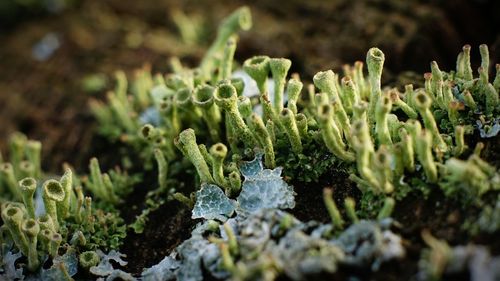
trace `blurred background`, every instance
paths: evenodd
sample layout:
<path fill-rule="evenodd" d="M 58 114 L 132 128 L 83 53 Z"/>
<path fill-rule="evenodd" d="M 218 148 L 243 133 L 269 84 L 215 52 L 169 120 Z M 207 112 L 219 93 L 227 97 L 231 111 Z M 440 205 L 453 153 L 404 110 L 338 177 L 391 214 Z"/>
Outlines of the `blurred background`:
<path fill-rule="evenodd" d="M 168 57 L 178 56 L 184 64 L 195 66 L 214 37 L 217 25 L 222 18 L 241 5 L 249 5 L 252 11 L 254 27 L 241 35 L 235 58 L 240 61 L 257 54 L 290 58 L 293 62 L 292 71 L 300 73 L 303 79 L 310 79 L 317 71 L 328 69 L 340 71 L 343 64 L 365 59 L 366 50 L 375 45 L 386 53 L 384 79 L 389 84 L 401 85 L 410 80 L 422 80 L 422 73 L 429 70 L 429 62 L 435 59 L 443 70 L 454 69 L 456 56 L 465 43 L 473 46 L 473 61 L 479 61 L 478 45 L 484 43 L 489 45 L 493 64 L 500 61 L 500 0 L 455 0 L 451 1 L 397 0 L 268 1 L 158 0 L 0 0 L 0 150 L 4 151 L 8 135 L 17 130 L 43 142 L 44 167 L 54 172 L 65 161 L 86 166 L 89 156 L 102 148 L 102 140 L 94 135 L 95 123 L 86 105 L 89 98 L 103 98 L 107 90 L 114 86 L 112 76 L 114 71 L 122 69 L 132 76 L 134 69 L 150 65 L 154 72 L 168 72 Z"/>

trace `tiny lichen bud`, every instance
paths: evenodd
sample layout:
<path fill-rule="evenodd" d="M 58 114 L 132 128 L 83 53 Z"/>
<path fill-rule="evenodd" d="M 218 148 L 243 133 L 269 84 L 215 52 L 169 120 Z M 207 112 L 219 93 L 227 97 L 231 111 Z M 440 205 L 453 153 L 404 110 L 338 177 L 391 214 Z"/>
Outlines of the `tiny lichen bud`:
<path fill-rule="evenodd" d="M 302 113 L 296 114 L 296 117 L 295 117 L 300 136 L 305 139 L 308 135 L 308 119 L 306 115 Z"/>
<path fill-rule="evenodd" d="M 49 255 L 53 258 L 57 256 L 59 247 L 62 241 L 62 236 L 58 233 L 54 233 L 50 236 L 49 245 L 50 243 L 50 248 Z"/>
<path fill-rule="evenodd" d="M 21 227 L 23 222 L 23 211 L 17 206 L 10 205 L 2 208 L 1 215 L 2 219 L 8 230 L 15 244 L 26 257 L 29 253 L 29 245 L 27 240 L 23 232 Z"/>
<path fill-rule="evenodd" d="M 203 85 L 196 88 L 195 89 L 192 98 L 193 103 L 201 108 L 206 109 L 208 109 L 213 106 L 214 102 L 214 97 L 213 97 L 215 89 L 215 88 L 209 85 Z"/>
<path fill-rule="evenodd" d="M 255 144 L 255 140 L 253 136 L 244 121 L 238 109 L 237 102 L 238 97 L 237 96 L 236 89 L 230 84 L 222 84 L 217 87 L 214 95 L 215 97 L 215 101 L 219 107 L 223 109 L 227 114 L 232 127 L 242 139 L 246 145 L 251 146 Z"/>
<path fill-rule="evenodd" d="M 13 167 L 18 167 L 20 163 L 23 159 L 23 156 L 25 149 L 27 141 L 27 137 L 24 134 L 20 133 L 15 133 L 10 136 L 9 141 L 9 152 L 10 160 L 12 164 Z"/>
<path fill-rule="evenodd" d="M 255 56 L 244 61 L 243 67 L 244 71 L 256 82 L 260 94 L 267 92 L 267 80 L 269 72 L 269 62 L 270 60 L 268 56 Z"/>
<path fill-rule="evenodd" d="M 463 51 L 458 54 L 456 62 L 456 76 L 463 79 L 465 70 L 464 57 L 464 53 Z"/>
<path fill-rule="evenodd" d="M 330 100 L 339 101 L 340 103 L 340 99 L 336 85 L 335 86 L 337 77 L 335 73 L 331 70 L 327 70 L 329 71 L 321 71 L 317 73 L 313 76 L 313 81 L 315 86 L 322 92 L 326 93 L 328 96 Z"/>
<path fill-rule="evenodd" d="M 230 253 L 235 256 L 239 254 L 239 249 L 237 239 L 233 229 L 230 224 L 226 222 L 225 224 L 224 222 L 223 228 L 227 236 L 229 249 Z"/>
<path fill-rule="evenodd" d="M 383 144 L 377 151 L 374 156 L 374 164 L 376 168 L 378 177 L 382 188 L 385 193 L 390 193 L 395 189 L 392 183 L 393 177 L 393 173 L 391 165 L 392 161 L 392 156 Z"/>
<path fill-rule="evenodd" d="M 231 187 L 231 194 L 233 195 L 238 193 L 241 189 L 241 184 L 242 186 L 241 180 L 241 176 L 239 172 L 237 171 L 231 171 L 228 176 L 230 185 Z"/>
<path fill-rule="evenodd" d="M 441 152 L 446 152 L 448 148 L 446 144 L 442 138 L 438 129 L 438 127 L 433 115 L 430 109 L 432 102 L 431 98 L 423 91 L 420 91 L 415 94 L 414 99 L 415 105 L 423 119 L 425 128 L 431 133 L 433 142 Z"/>
<path fill-rule="evenodd" d="M 33 272 L 39 267 L 40 263 L 38 258 L 37 245 L 37 236 L 40 231 L 40 227 L 35 219 L 28 219 L 23 222 L 22 227 L 23 232 L 26 236 L 29 244 L 28 251 L 28 269 Z"/>
<path fill-rule="evenodd" d="M 199 144 L 198 147 L 200 151 L 200 152 L 207 163 L 208 166 L 211 167 L 213 166 L 213 161 L 212 157 L 209 153 L 207 148 L 205 144 Z"/>
<path fill-rule="evenodd" d="M 331 105 L 327 104 L 323 104 L 318 107 L 318 119 L 321 129 L 321 133 L 324 141 L 328 149 L 336 156 L 346 161 L 353 162 L 355 158 L 354 154 L 350 151 L 346 150 L 346 146 L 342 139 L 340 131 L 335 123 L 332 118 L 333 114 L 333 110 Z"/>
<path fill-rule="evenodd" d="M 84 197 L 83 193 L 82 188 L 81 186 L 77 186 L 76 188 L 75 186 L 76 200 L 76 207 L 74 211 L 75 220 L 79 223 L 83 222 L 82 221 L 82 208 L 84 201 Z"/>
<path fill-rule="evenodd" d="M 147 124 L 143 125 L 140 131 L 141 131 L 141 136 L 150 141 L 155 141 L 159 138 L 161 138 L 161 134 L 160 131 L 150 124 Z"/>
<path fill-rule="evenodd" d="M 445 84 L 443 81 L 442 93 L 443 91 L 443 104 L 446 105 L 455 100 L 452 90 L 453 85 L 452 84 L 447 82 Z M 446 108 L 443 109 L 446 110 Z"/>
<path fill-rule="evenodd" d="M 315 102 L 315 104 L 320 105 L 324 104 L 328 104 L 329 102 L 329 98 L 327 94 L 323 92 L 322 92 L 315 94 L 314 98 Z"/>
<path fill-rule="evenodd" d="M 21 190 L 23 202 L 26 208 L 28 214 L 30 218 L 34 219 L 35 217 L 35 209 L 33 199 L 34 194 L 36 190 L 36 180 L 33 178 L 25 178 L 19 182 L 19 185 Z"/>
<path fill-rule="evenodd" d="M 297 102 L 300 96 L 303 87 L 303 83 L 298 80 L 294 79 L 289 79 L 287 85 L 288 104 L 287 106 L 293 113 L 297 114 Z"/>
<path fill-rule="evenodd" d="M 418 116 L 417 112 L 400 98 L 400 93 L 396 90 L 392 90 L 390 91 L 389 92 L 389 96 L 393 104 L 397 106 L 410 118 L 414 119 L 418 118 Z"/>
<path fill-rule="evenodd" d="M 441 70 L 440 70 L 436 61 L 432 61 L 431 64 L 431 72 L 432 76 L 431 81 L 431 88 L 432 94 L 434 97 L 438 97 L 440 92 L 442 91 L 443 75 Z"/>
<path fill-rule="evenodd" d="M 333 225 L 336 229 L 341 230 L 343 229 L 344 221 L 342 218 L 333 198 L 333 193 L 332 189 L 325 188 L 324 190 L 323 188 L 323 200 L 331 219 Z"/>
<path fill-rule="evenodd" d="M 275 160 L 275 156 L 272 138 L 271 137 L 261 117 L 254 112 L 250 117 L 249 121 L 249 125 L 250 125 L 260 145 L 264 149 L 265 166 L 272 169 L 276 166 Z"/>
<path fill-rule="evenodd" d="M 126 131 L 130 133 L 136 132 L 137 128 L 137 122 L 134 121 L 129 113 L 127 106 L 122 102 L 117 97 L 113 92 L 107 92 L 107 98 L 108 102 L 114 114 L 116 114 L 118 123 L 117 125 L 121 126 Z"/>
<path fill-rule="evenodd" d="M 463 109 L 463 104 L 457 101 L 451 101 L 448 106 L 448 117 L 452 125 L 456 126 L 457 124 L 458 126 L 459 118 L 459 114 L 458 110 L 461 109 Z"/>
<path fill-rule="evenodd" d="M 432 90 L 432 86 L 431 82 L 432 78 L 432 73 L 428 72 L 426 73 L 424 73 L 424 80 L 425 80 L 424 84 L 424 88 L 425 92 L 429 95 L 431 99 L 435 99 L 434 93 Z"/>
<path fill-rule="evenodd" d="M 500 103 L 499 99 L 499 95 L 492 84 L 487 84 L 485 90 L 485 98 L 486 100 L 485 105 L 486 103 L 485 114 L 488 115 L 492 115 L 498 107 Z"/>
<path fill-rule="evenodd" d="M 85 246 L 87 243 L 87 241 L 82 231 L 78 230 L 79 231 L 74 232 L 69 242 L 71 246 L 76 246 L 80 245 L 81 246 Z"/>
<path fill-rule="evenodd" d="M 213 179 L 208 166 L 197 145 L 195 133 L 193 129 L 186 129 L 179 134 L 178 138 L 179 144 L 183 147 L 183 151 L 186 153 L 186 157 L 190 160 L 195 167 L 200 178 L 201 182 L 213 183 Z"/>
<path fill-rule="evenodd" d="M 114 192 L 112 183 L 109 177 L 106 173 L 102 174 L 99 163 L 97 158 L 93 157 L 90 161 L 89 168 L 90 172 L 90 176 L 87 185 L 94 195 L 108 202 L 115 203 L 119 201 L 119 199 Z M 144 130 L 148 127 L 143 127 L 143 133 L 144 135 Z M 149 133 L 152 133 L 151 129 Z"/>
<path fill-rule="evenodd" d="M 230 272 L 234 272 L 236 271 L 236 267 L 230 253 L 229 247 L 227 244 L 223 243 L 219 243 L 219 249 L 221 253 L 222 259 L 222 266 L 226 271 Z"/>
<path fill-rule="evenodd" d="M 349 141 L 351 128 L 350 127 L 350 122 L 349 118 L 342 105 L 340 100 L 335 100 L 331 102 L 332 107 L 335 121 L 340 127 L 341 131 L 345 137 L 346 137 Z"/>
<path fill-rule="evenodd" d="M 371 48 L 367 53 L 366 60 L 369 76 L 369 80 L 371 89 L 370 93 L 370 106 L 368 112 L 368 118 L 372 124 L 375 120 L 375 112 L 377 103 L 379 98 L 381 94 L 381 79 L 384 61 L 385 61 L 385 55 L 380 49 L 376 48 Z"/>
<path fill-rule="evenodd" d="M 65 194 L 65 196 L 62 202 L 58 202 L 57 205 L 58 216 L 60 219 L 64 219 L 68 217 L 69 215 L 71 199 L 71 195 L 73 194 L 73 174 L 70 168 L 66 168 L 64 175 L 60 178 L 60 183 L 64 190 Z"/>
<path fill-rule="evenodd" d="M 358 103 L 353 106 L 353 121 L 367 121 L 367 112 L 369 105 L 368 103 L 362 100 L 361 99 Z"/>
<path fill-rule="evenodd" d="M 84 215 L 83 213 L 84 218 L 83 220 L 86 225 L 91 228 L 93 228 L 92 223 L 93 223 L 92 208 L 92 197 L 88 196 L 87 195 L 84 199 Z"/>
<path fill-rule="evenodd" d="M 191 101 L 192 94 L 192 90 L 189 88 L 185 87 L 180 89 L 175 93 L 174 97 L 174 101 L 180 109 L 181 108 L 187 108 L 191 105 L 192 99 Z"/>
<path fill-rule="evenodd" d="M 221 120 L 221 115 L 220 111 L 218 107 L 214 102 L 214 98 L 215 88 L 211 86 L 207 85 L 203 85 L 195 88 L 194 93 L 192 99 L 193 104 L 200 108 L 203 112 L 203 117 L 208 127 L 210 135 L 213 140 L 220 140 L 219 133 L 220 128 L 219 124 Z"/>
<path fill-rule="evenodd" d="M 229 184 L 224 176 L 224 161 L 227 155 L 228 151 L 227 147 L 222 143 L 218 143 L 213 145 L 210 149 L 210 154 L 213 160 L 212 170 L 213 178 L 216 184 L 223 187 L 227 190 L 229 188 Z"/>
<path fill-rule="evenodd" d="M 194 206 L 194 201 L 190 198 L 179 192 L 177 192 L 172 195 L 173 198 L 186 206 L 190 209 L 192 209 Z"/>
<path fill-rule="evenodd" d="M 384 204 L 377 217 L 378 220 L 382 220 L 386 218 L 390 217 L 394 209 L 396 201 L 391 197 L 386 197 L 384 201 Z"/>
<path fill-rule="evenodd" d="M 360 98 L 357 87 L 355 86 L 353 81 L 352 80 L 349 76 L 346 76 L 341 79 L 342 87 L 341 96 L 342 102 L 345 108 L 345 109 L 348 113 L 352 113 L 352 109 L 353 105 L 359 102 Z"/>
<path fill-rule="evenodd" d="M 42 196 L 45 207 L 46 213 L 51 216 L 53 221 L 56 232 L 59 228 L 59 224 L 58 220 L 56 203 L 64 200 L 65 196 L 65 192 L 62 186 L 58 181 L 54 180 L 46 180 L 43 185 L 43 194 Z"/>
<path fill-rule="evenodd" d="M 291 60 L 284 58 L 271 58 L 269 61 L 269 67 L 275 84 L 274 91 L 274 97 L 273 102 L 274 108 L 276 112 L 280 112 L 283 108 L 283 94 L 286 81 L 286 77 L 289 70 L 291 66 Z"/>
<path fill-rule="evenodd" d="M 218 60 L 221 52 L 224 48 L 226 43 L 230 37 L 236 33 L 241 30 L 247 30 L 251 28 L 252 24 L 252 19 L 250 10 L 247 6 L 243 6 L 235 11 L 222 22 L 218 29 L 216 38 L 206 53 L 203 59 L 200 64 L 201 75 L 204 79 L 208 79 L 212 73 Z"/>
<path fill-rule="evenodd" d="M 276 135 L 274 122 L 270 119 L 268 119 L 265 125 L 271 139 L 273 144 L 277 143 L 276 142 Z"/>
<path fill-rule="evenodd" d="M 404 146 L 402 142 L 397 142 L 396 144 L 395 142 L 391 150 L 392 155 L 393 159 L 393 163 L 392 164 L 394 172 L 394 175 L 396 179 L 400 179 L 401 177 L 404 173 L 405 165 L 404 161 L 405 163 L 404 156 L 405 158 L 404 151 Z"/>
<path fill-rule="evenodd" d="M 469 81 L 473 80 L 473 73 L 471 65 L 471 61 L 470 56 L 471 46 L 467 44 L 463 46 L 464 74 L 464 79 Z"/>
<path fill-rule="evenodd" d="M 114 73 L 115 81 L 116 79 L 115 92 L 118 97 L 119 97 L 121 101 L 125 102 L 127 99 L 126 95 L 127 95 L 128 82 L 127 79 L 125 72 L 124 72 L 120 70 Z"/>
<path fill-rule="evenodd" d="M 485 44 L 481 44 L 479 47 L 481 58 L 481 67 L 484 71 L 484 72 L 486 83 L 488 83 L 489 59 L 489 53 L 488 46 Z"/>
<path fill-rule="evenodd" d="M 155 150 L 154 148 L 154 156 L 156 160 L 158 168 L 158 183 L 161 190 L 165 190 L 166 188 L 168 172 L 168 164 L 165 157 L 163 153 L 160 149 L 156 148 Z"/>
<path fill-rule="evenodd" d="M 495 78 L 493 82 L 494 89 L 498 92 L 500 92 L 500 64 L 495 64 L 496 72 Z"/>
<path fill-rule="evenodd" d="M 349 197 L 348 197 L 344 199 L 344 204 L 346 211 L 346 213 L 349 218 L 352 222 L 353 223 L 358 223 L 359 221 L 359 219 L 356 213 L 356 208 L 355 210 L 356 203 L 353 198 Z"/>
<path fill-rule="evenodd" d="M 358 171 L 362 178 L 367 181 L 369 185 L 377 191 L 381 188 L 379 183 L 377 179 L 372 170 L 371 160 L 374 156 L 374 147 L 370 135 L 368 125 L 366 120 L 358 120 L 353 124 L 352 129 L 353 127 L 352 134 L 353 146 L 356 151 L 356 162 Z"/>
<path fill-rule="evenodd" d="M 353 80 L 358 89 L 360 96 L 360 98 L 368 98 L 368 91 L 365 78 L 364 79 L 363 69 L 364 65 L 362 61 L 357 61 L 354 63 L 354 67 Z"/>
<path fill-rule="evenodd" d="M 100 259 L 99 255 L 94 251 L 88 251 L 81 253 L 79 256 L 79 262 L 80 266 L 86 270 L 88 270 L 91 268 L 89 267 L 95 266 L 99 263 Z"/>
<path fill-rule="evenodd" d="M 219 64 L 219 75 L 218 80 L 229 79 L 231 76 L 233 64 L 233 61 L 237 43 L 237 35 L 233 35 L 228 38 L 224 47 L 223 55 L 221 60 Z"/>
<path fill-rule="evenodd" d="M 477 107 L 476 102 L 475 103 L 474 99 L 471 94 L 467 89 L 464 94 L 464 103 L 474 111 L 476 111 Z"/>
<path fill-rule="evenodd" d="M 284 125 L 283 125 L 279 116 L 280 112 L 276 112 L 273 107 L 267 93 L 264 93 L 259 98 L 261 106 L 262 104 L 263 117 L 262 115 L 263 120 L 272 120 L 274 125 L 276 125 L 277 131 L 278 132 L 283 132 L 284 134 L 285 129 Z"/>
<path fill-rule="evenodd" d="M 282 123 L 285 127 L 285 131 L 286 135 L 287 135 L 292 147 L 292 151 L 295 153 L 301 153 L 302 151 L 302 143 L 298 128 L 297 127 L 295 116 L 292 111 L 287 108 L 286 108 L 281 111 L 280 119 L 281 118 Z"/>
<path fill-rule="evenodd" d="M 251 115 L 253 111 L 252 104 L 249 98 L 245 96 L 242 96 L 238 97 L 238 109 L 243 119 L 247 119 Z"/>
<path fill-rule="evenodd" d="M 245 87 L 245 83 L 243 79 L 238 77 L 235 77 L 230 79 L 230 84 L 234 86 L 236 90 L 238 96 L 242 96 Z"/>
<path fill-rule="evenodd" d="M 18 185 L 15 174 L 14 175 L 14 170 L 13 166 L 9 163 L 1 163 L 0 166 L 0 175 L 2 179 L 2 180 L 7 186 L 9 190 L 12 195 L 16 200 L 20 200 L 22 199 L 22 195 L 20 190 L 18 187 Z"/>
<path fill-rule="evenodd" d="M 465 130 L 464 126 L 456 126 L 455 129 L 455 144 L 454 155 L 457 156 L 461 155 L 464 151 L 466 148 L 464 137 Z"/>
<path fill-rule="evenodd" d="M 34 175 L 35 179 L 40 177 L 42 172 L 41 169 L 41 155 L 42 147 L 41 142 L 32 140 L 28 140 L 26 144 L 26 156 L 28 160 L 34 167 Z"/>
<path fill-rule="evenodd" d="M 55 231 L 55 228 L 54 223 L 52 219 L 48 214 L 45 214 L 37 218 L 37 221 L 39 225 L 41 230 L 50 229 L 48 230 Z"/>
<path fill-rule="evenodd" d="M 35 167 L 28 161 L 21 161 L 17 170 L 18 178 L 33 177 L 34 177 L 35 173 Z"/>
<path fill-rule="evenodd" d="M 395 142 L 399 141 L 399 139 L 398 130 L 402 127 L 404 123 L 399 121 L 397 115 L 393 114 L 388 114 L 387 119 L 388 128 L 389 130 L 392 141 Z"/>
<path fill-rule="evenodd" d="M 41 230 L 39 234 L 39 239 L 41 243 L 42 248 L 48 252 L 50 252 L 50 238 L 54 232 L 55 231 L 53 231 L 49 229 L 41 229 Z"/>
<path fill-rule="evenodd" d="M 423 130 L 416 137 L 416 141 L 415 146 L 417 154 L 419 161 L 424 169 L 425 174 L 427 178 L 430 182 L 436 182 L 438 178 L 438 173 L 437 169 L 432 153 L 432 137 L 427 131 Z"/>
<path fill-rule="evenodd" d="M 412 172 L 415 170 L 414 155 L 414 145 L 413 138 L 410 136 L 405 128 L 401 128 L 399 131 L 399 135 L 401 140 L 401 144 L 402 158 L 404 166 L 407 171 Z"/>
<path fill-rule="evenodd" d="M 375 133 L 376 131 L 378 141 L 380 145 L 388 145 L 392 144 L 391 135 L 389 130 L 387 117 L 392 108 L 392 103 L 390 98 L 388 95 L 384 95 L 379 98 L 375 113 Z"/>

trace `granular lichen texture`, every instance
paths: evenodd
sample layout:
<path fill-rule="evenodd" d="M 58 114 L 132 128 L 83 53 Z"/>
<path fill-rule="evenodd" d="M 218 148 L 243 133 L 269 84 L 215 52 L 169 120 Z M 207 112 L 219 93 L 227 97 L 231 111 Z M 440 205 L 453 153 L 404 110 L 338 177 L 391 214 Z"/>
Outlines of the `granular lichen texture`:
<path fill-rule="evenodd" d="M 392 54 L 377 47 L 368 48 L 364 60 L 343 66 L 342 71 L 320 70 L 310 78 L 294 71 L 294 59 L 255 54 L 242 62 L 234 58 L 243 43 L 239 38 L 253 26 L 251 8 L 244 6 L 235 10 L 220 23 L 212 43 L 196 67 L 175 56 L 170 59 L 170 71 L 166 73 L 153 72 L 149 66 L 138 69 L 131 75 L 121 70 L 114 72 L 114 83 L 103 99 L 91 97 L 88 107 L 96 121 L 95 137 L 112 149 L 89 159 L 88 170 L 71 166 L 72 154 L 57 175 L 42 169 L 42 142 L 28 139 L 23 133 L 14 133 L 8 140 L 8 157 L 0 157 L 1 223 L 0 230 L 0 277 L 7 280 L 366 280 L 500 280 L 500 259 L 497 239 L 500 229 L 500 174 L 498 169 L 500 118 L 500 64 L 492 65 L 488 45 L 464 46 L 459 52 L 454 69 L 446 69 L 432 60 L 429 72 L 409 83 L 385 84 L 384 65 Z M 173 15 L 184 40 L 195 45 L 199 26 L 179 11 Z M 99 77 L 93 77 L 86 86 L 102 84 Z M 477 69 L 472 58 L 476 52 L 481 58 Z"/>

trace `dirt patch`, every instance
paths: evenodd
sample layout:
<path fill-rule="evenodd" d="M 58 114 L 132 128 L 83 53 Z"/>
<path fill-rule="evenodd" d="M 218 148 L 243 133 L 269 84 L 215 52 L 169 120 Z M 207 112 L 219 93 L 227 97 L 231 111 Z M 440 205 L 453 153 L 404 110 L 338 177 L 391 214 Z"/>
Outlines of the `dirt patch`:
<path fill-rule="evenodd" d="M 149 220 L 142 234 L 137 234 L 132 231 L 129 232 L 120 251 L 127 255 L 128 264 L 125 268 L 126 271 L 137 275 L 141 273 L 144 268 L 150 267 L 160 262 L 166 256 L 177 246 L 185 240 L 189 238 L 192 229 L 196 225 L 197 221 L 191 219 L 191 212 L 187 207 L 176 201 L 171 201 L 153 212 L 149 216 Z"/>

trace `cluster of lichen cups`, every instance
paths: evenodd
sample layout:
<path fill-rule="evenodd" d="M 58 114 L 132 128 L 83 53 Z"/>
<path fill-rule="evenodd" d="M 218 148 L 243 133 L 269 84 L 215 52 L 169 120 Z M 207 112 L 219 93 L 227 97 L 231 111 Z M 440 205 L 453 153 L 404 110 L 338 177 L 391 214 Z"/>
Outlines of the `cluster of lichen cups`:
<path fill-rule="evenodd" d="M 330 152 L 342 161 L 356 163 L 358 175 L 350 175 L 362 190 L 389 194 L 402 185 L 409 186 L 404 180 L 405 173 L 413 173 L 421 167 L 427 183 L 435 183 L 452 188 L 464 180 L 475 195 L 480 195 L 489 189 L 491 184 L 499 185 L 491 180 L 497 171 L 479 157 L 481 144 L 467 161 L 457 159 L 465 150 L 464 135 L 473 129 L 461 116 L 456 105 L 465 113 L 464 102 L 470 111 L 478 111 L 478 103 L 484 113 L 483 118 L 494 118 L 499 111 L 498 92 L 500 85 L 500 73 L 492 84 L 488 82 L 488 78 L 480 68 L 480 78 L 473 79 L 470 69 L 470 48 L 466 45 L 458 60 L 456 72 L 443 73 L 434 61 L 431 65 L 432 73 L 426 75 L 425 89 L 413 89 L 412 85 L 407 85 L 403 94 L 394 89 L 381 90 L 381 79 L 384 54 L 376 48 L 370 49 L 367 55 L 368 79 L 363 76 L 363 63 L 357 62 L 354 67 L 346 67 L 346 76 L 339 82 L 338 75 L 331 70 L 317 73 L 313 78 L 315 87 L 321 91 L 317 94 L 313 87 L 309 88 L 307 101 L 299 100 L 302 85 L 296 74 L 286 83 L 286 76 L 291 63 L 286 59 L 272 59 L 265 56 L 258 56 L 245 61 L 243 68 L 247 74 L 255 80 L 260 94 L 259 99 L 263 109 L 263 116 L 253 112 L 251 102 L 228 80 L 219 81 L 214 88 L 202 83 L 191 90 L 195 101 L 200 90 L 209 87 L 213 102 L 210 109 L 218 116 L 224 115 L 227 139 L 235 160 L 245 153 L 241 148 L 259 149 L 265 156 L 265 163 L 268 168 L 275 168 L 276 138 L 286 139 L 292 153 L 302 153 L 302 139 L 319 136 Z M 237 190 L 238 184 L 230 185 L 228 179 L 224 177 L 221 163 L 226 155 L 227 148 L 221 143 L 214 144 L 208 154 L 204 144 L 198 145 L 193 129 L 186 129 L 173 141 L 194 165 L 202 182 L 215 183 L 227 189 Z M 451 132 L 441 133 L 439 122 L 434 115 L 437 110 L 447 114 L 439 119 L 447 119 L 455 129 Z M 270 103 L 267 82 L 270 72 L 274 81 L 274 103 Z M 486 45 L 481 45 L 482 66 L 487 69 L 489 62 Z M 287 85 L 288 102 L 285 108 L 283 100 L 285 85 Z M 404 121 L 392 112 L 400 110 Z M 298 101 L 304 110 L 299 113 L 296 108 Z M 208 128 L 220 126 L 213 118 L 213 122 Z M 456 95 L 452 93 L 453 86 L 460 90 Z M 224 150 L 223 156 L 215 153 L 219 149 Z M 424 125 L 418 120 L 419 115 Z"/>
<path fill-rule="evenodd" d="M 482 60 L 478 78 L 474 78 L 470 60 L 470 46 L 465 46 L 458 58 L 456 71 L 442 72 L 435 61 L 431 63 L 431 72 L 425 74 L 425 88 L 415 90 L 412 85 L 406 85 L 403 94 L 396 89 L 381 89 L 381 77 L 385 58 L 381 50 L 373 48 L 367 52 L 368 78 L 364 74 L 362 61 L 344 68 L 344 77 L 339 80 L 339 75 L 330 70 L 317 73 L 313 79 L 314 83 L 303 93 L 303 84 L 297 74 L 286 80 L 292 62 L 288 59 L 257 56 L 244 61 L 242 68 L 257 84 L 257 97 L 242 94 L 247 87 L 241 78 L 231 78 L 237 31 L 249 27 L 241 25 L 241 18 L 247 12 L 243 9 L 236 12 L 221 27 L 220 35 L 198 69 L 185 69 L 174 59 L 174 73 L 166 76 L 157 75 L 152 77 L 147 69 L 138 72 L 132 88 L 133 96 L 127 97 L 127 81 L 123 73 L 118 72 L 116 93 L 108 95 L 110 108 L 93 101 L 92 108 L 105 129 L 109 123 L 121 126 L 121 139 L 140 148 L 145 158 L 151 158 L 154 153 L 165 181 L 167 163 L 177 158 L 173 144 L 193 163 L 202 182 L 216 183 L 234 195 L 239 187 L 237 161 L 258 149 L 264 153 L 266 168 L 276 167 L 276 152 L 278 143 L 288 143 L 293 154 L 302 154 L 304 139 L 312 138 L 325 145 L 329 152 L 342 161 L 355 164 L 357 173 L 350 176 L 362 190 L 390 194 L 399 187 L 408 185 L 403 176 L 423 170 L 426 182 L 449 186 L 448 182 L 458 182 L 464 174 L 473 190 L 485 189 L 495 171 L 479 158 L 479 148 L 468 162 L 457 158 L 466 150 L 464 135 L 473 131 L 470 113 L 477 115 L 476 119 L 494 120 L 499 110 L 500 72 L 497 65 L 497 73 L 493 83 L 488 82 L 489 56 L 486 45 L 479 46 Z M 137 117 L 151 106 L 156 107 L 158 116 L 151 118 Z M 206 143 L 212 143 L 212 149 L 196 142 L 195 132 Z M 269 76 L 274 80 L 274 92 L 269 94 L 267 85 Z M 136 134 L 141 123 L 152 123 L 142 126 L 143 141 Z M 258 103 L 262 108 L 262 115 L 253 111 Z"/>
<path fill-rule="evenodd" d="M 19 183 L 18 187 L 22 195 L 22 203 L 9 201 L 2 203 L 2 210 L 1 215 L 4 222 L 2 228 L 2 240 L 6 234 L 11 239 L 22 254 L 28 257 L 28 270 L 33 271 L 38 269 L 41 263 L 48 255 L 53 258 L 59 255 L 59 248 L 64 236 L 72 236 L 66 240 L 85 245 L 85 237 L 82 232 L 91 231 L 95 219 L 91 212 L 91 205 L 92 201 L 90 197 L 84 197 L 81 188 L 72 188 L 72 172 L 68 168 L 60 180 L 46 180 L 42 187 L 45 214 L 37 217 L 35 213 L 33 198 L 37 185 L 36 179 L 30 177 L 22 179 Z M 68 218 L 81 225 L 81 230 L 69 234 L 63 225 Z"/>
<path fill-rule="evenodd" d="M 99 262 L 99 257 L 95 251 L 83 251 L 95 247 L 87 239 L 97 231 L 105 221 L 104 215 L 101 210 L 93 210 L 92 205 L 92 197 L 84 195 L 79 178 L 75 176 L 70 168 L 66 166 L 64 175 L 59 179 L 48 179 L 39 185 L 37 179 L 47 178 L 41 171 L 41 145 L 38 141 L 27 140 L 25 136 L 20 134 L 14 134 L 9 141 L 10 162 L 1 163 L 0 189 L 2 189 L 1 214 L 3 224 L 0 228 L 0 246 L 13 244 L 28 260 L 27 269 L 31 271 L 37 271 L 48 257 L 53 258 L 67 252 L 71 248 L 80 250 L 79 260 L 82 267 L 88 269 Z M 100 200 L 113 203 L 117 198 L 113 191 L 114 187 L 107 173 L 102 174 L 96 159 L 92 159 L 90 166 L 90 177 L 85 181 L 85 185 Z M 62 262 L 59 269 L 67 279 L 71 280 Z M 36 200 L 35 194 L 38 189 L 41 194 L 41 200 Z M 43 208 L 39 207 L 43 202 Z"/>
<path fill-rule="evenodd" d="M 115 139 L 119 139 L 135 148 L 144 160 L 156 159 L 159 186 L 165 189 L 170 175 L 169 166 L 187 159 L 193 164 L 200 183 L 215 184 L 224 189 L 228 196 L 235 197 L 241 188 L 241 176 L 238 167 L 240 160 L 251 157 L 256 153 L 263 153 L 265 166 L 270 169 L 280 165 L 278 151 L 299 155 L 309 151 L 305 145 L 313 141 L 351 169 L 350 177 L 364 194 L 378 194 L 385 198 L 378 213 L 380 218 L 387 217 L 395 206 L 394 198 L 399 199 L 416 185 L 439 186 L 448 194 L 465 193 L 466 197 L 477 199 L 493 187 L 498 189 L 500 182 L 496 169 L 480 158 L 481 142 L 472 150 L 465 145 L 465 135 L 474 132 L 473 122 L 480 120 L 485 126 L 497 121 L 499 111 L 500 65 L 496 67 L 496 75 L 491 84 L 488 76 L 489 56 L 486 45 L 480 45 L 481 62 L 478 79 L 474 77 L 470 61 L 470 46 L 465 46 L 458 57 L 456 70 L 448 72 L 441 71 L 436 62 L 431 62 L 431 72 L 424 75 L 425 87 L 414 89 L 413 85 L 406 85 L 403 93 L 395 88 L 382 88 L 381 79 L 385 56 L 381 50 L 373 48 L 368 51 L 366 61 L 369 76 L 365 76 L 362 62 L 357 62 L 352 66 L 345 66 L 343 79 L 331 70 L 318 72 L 306 89 L 296 73 L 287 79 L 291 64 L 289 59 L 258 56 L 246 60 L 242 66 L 243 71 L 256 82 L 255 90 L 243 79 L 232 76 L 237 38 L 235 32 L 249 28 L 247 12 L 244 8 L 235 12 L 220 28 L 218 37 L 198 69 L 189 69 L 182 66 L 176 58 L 172 60 L 173 74 L 152 76 L 148 68 L 138 71 L 128 93 L 128 83 L 124 73 L 118 71 L 116 91 L 108 94 L 108 105 L 95 101 L 90 104 L 101 125 L 102 132 Z M 325 194 L 325 202 L 336 228 L 342 229 L 343 222 L 328 190 Z M 358 220 L 353 199 L 347 198 L 344 205 L 347 214 L 353 222 Z M 191 207 L 194 203 L 194 192 L 189 196 L 176 192 L 173 197 Z M 175 147 L 185 156 L 180 158 Z M 274 85 L 268 86 L 270 76 Z M 463 161 L 466 151 L 469 157 Z M 223 254 L 229 253 L 221 247 Z"/>

